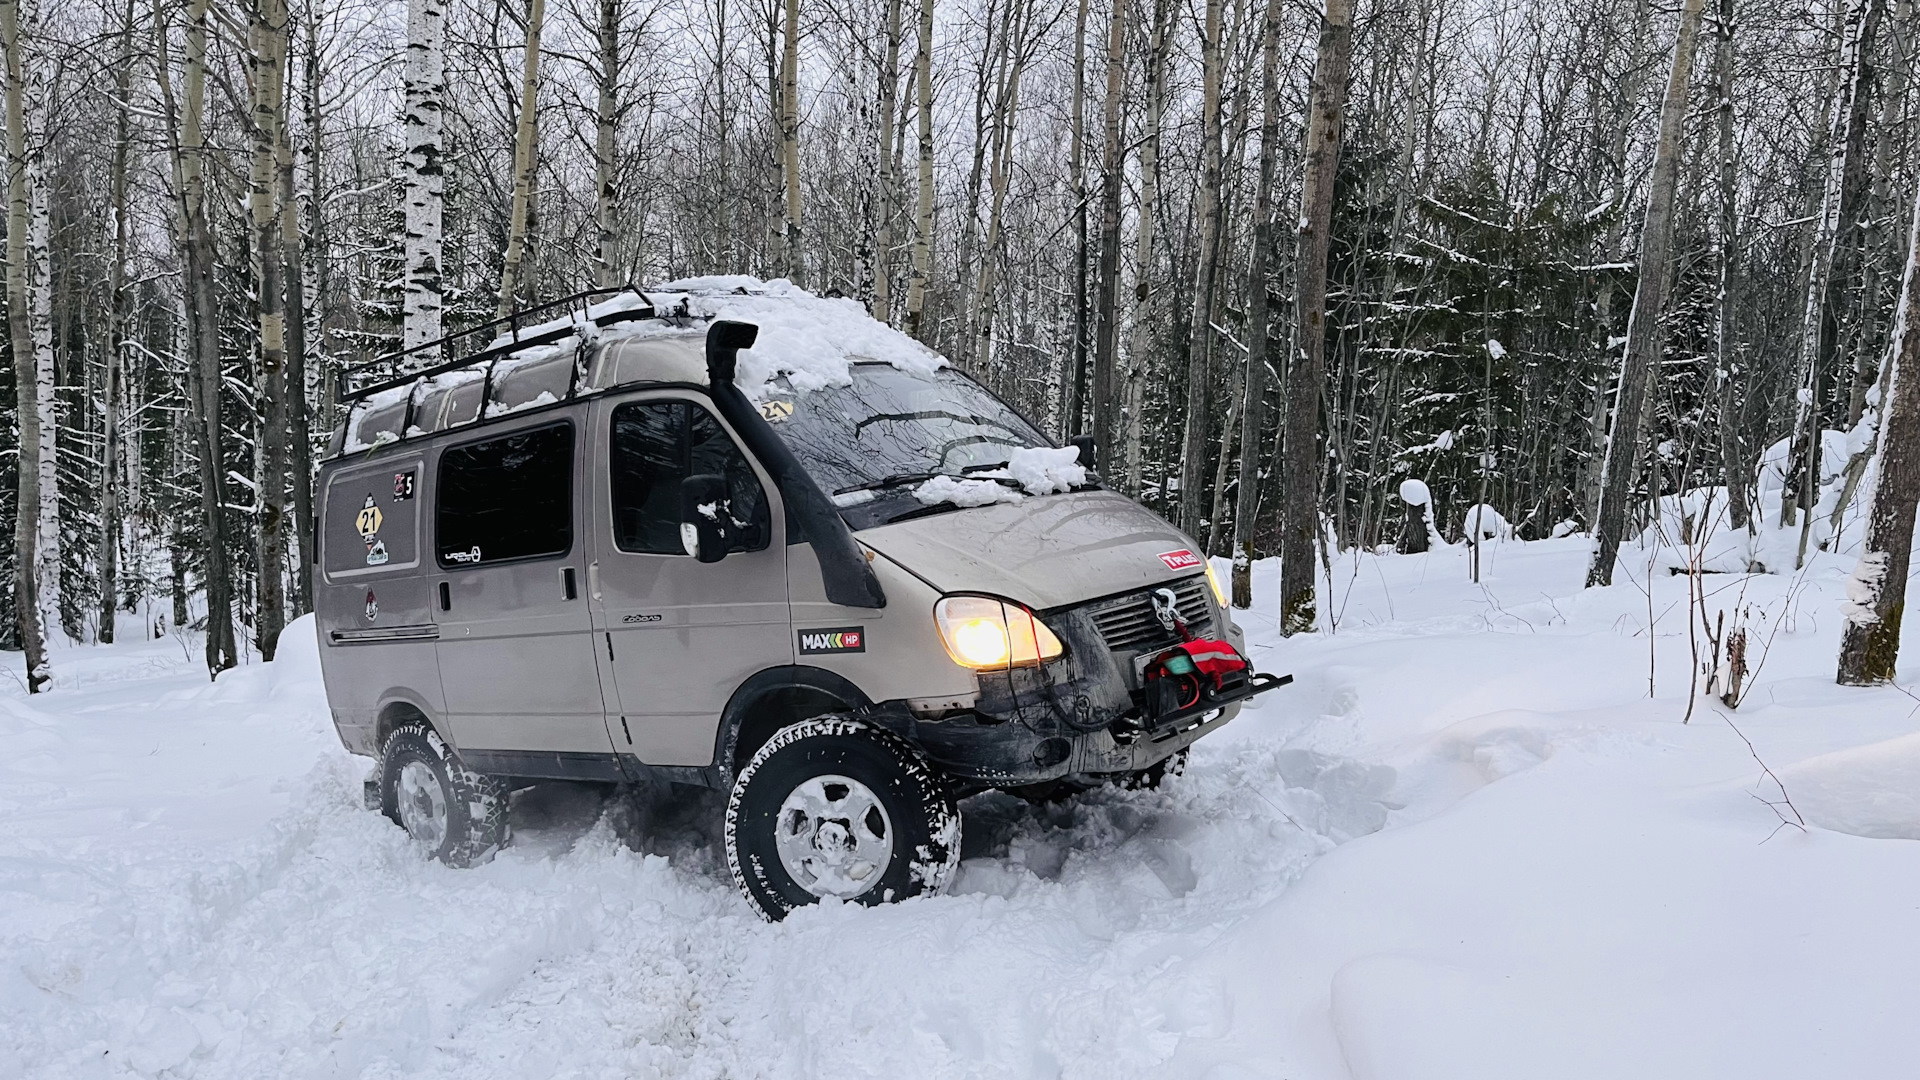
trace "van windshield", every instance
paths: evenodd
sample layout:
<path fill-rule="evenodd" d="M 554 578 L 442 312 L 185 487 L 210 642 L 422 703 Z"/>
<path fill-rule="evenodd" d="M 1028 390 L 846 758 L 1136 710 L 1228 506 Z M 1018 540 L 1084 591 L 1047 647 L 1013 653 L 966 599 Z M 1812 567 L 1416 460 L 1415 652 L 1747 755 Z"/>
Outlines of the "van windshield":
<path fill-rule="evenodd" d="M 796 392 L 781 379 L 772 398 L 761 403 L 761 411 L 825 493 L 834 499 L 851 528 L 860 529 L 939 509 L 952 509 L 950 502 L 929 506 L 917 498 L 914 491 L 932 475 L 969 476 L 1003 466 L 1014 449 L 1055 445 L 1006 404 L 956 369 L 944 368 L 929 376 L 912 374 L 880 362 L 860 362 L 852 368 L 852 385 Z"/>

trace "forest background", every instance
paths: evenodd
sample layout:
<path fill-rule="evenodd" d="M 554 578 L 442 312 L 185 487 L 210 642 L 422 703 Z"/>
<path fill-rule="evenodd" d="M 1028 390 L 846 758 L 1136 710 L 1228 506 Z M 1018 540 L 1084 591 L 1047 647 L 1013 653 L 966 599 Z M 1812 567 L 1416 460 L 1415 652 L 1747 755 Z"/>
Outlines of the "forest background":
<path fill-rule="evenodd" d="M 1911 0 L 1680 0 L 1326 0 L 382 0 L 0 0 L 6 81 L 6 323 L 0 397 L 11 430 L 0 465 L 0 520 L 10 531 L 0 594 L 0 647 L 25 650 L 30 689 L 47 679 L 44 640 L 201 633 L 212 671 L 270 651 L 284 623 L 311 606 L 312 474 L 338 416 L 336 373 L 381 355 L 576 292 L 740 272 L 850 298 L 948 356 L 1059 437 L 1091 434 L 1105 479 L 1169 516 L 1217 554 L 1283 555 L 1285 628 L 1313 627 L 1313 567 L 1335 548 L 1425 544 L 1426 525 L 1400 501 L 1403 480 L 1424 480 L 1439 538 L 1482 532 L 1491 506 L 1520 538 L 1595 532 L 1594 585 L 1610 579 L 1615 544 L 1661 519 L 1662 496 L 1711 492 L 1727 530 L 1786 530 L 1798 544 L 1745 545 L 1749 568 L 1791 572 L 1878 488 L 1855 625 L 1897 629 L 1913 511 L 1915 421 L 1879 432 L 1905 339 L 1914 186 Z"/>

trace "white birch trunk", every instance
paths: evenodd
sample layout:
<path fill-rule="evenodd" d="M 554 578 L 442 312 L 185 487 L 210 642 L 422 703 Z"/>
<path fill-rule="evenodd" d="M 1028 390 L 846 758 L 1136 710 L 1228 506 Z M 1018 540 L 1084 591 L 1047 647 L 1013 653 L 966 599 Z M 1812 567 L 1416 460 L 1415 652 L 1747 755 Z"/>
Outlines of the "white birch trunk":
<path fill-rule="evenodd" d="M 496 315 L 504 319 L 515 311 L 519 271 L 524 253 L 535 166 L 537 119 L 537 93 L 539 80 L 540 42 L 544 18 L 545 0 L 530 0 L 526 28 L 520 109 L 517 121 L 513 192 L 508 241 L 504 257 Z"/>
<path fill-rule="evenodd" d="M 26 75 L 25 117 L 29 131 L 26 163 L 29 206 L 27 249 L 29 299 L 28 314 L 33 346 L 35 402 L 39 423 L 35 465 L 39 479 L 35 570 L 38 581 L 37 596 L 43 623 L 50 635 L 52 627 L 65 627 L 61 615 L 61 565 L 60 500 L 56 442 L 58 427 L 52 324 L 51 226 L 44 160 L 47 87 L 43 65 L 29 64 Z M 30 27 L 25 36 L 30 45 L 34 36 Z"/>
<path fill-rule="evenodd" d="M 785 0 L 783 19 L 783 48 L 780 73 L 780 103 L 779 126 L 781 139 L 784 189 L 784 230 L 786 274 L 794 284 L 805 287 L 802 248 L 802 203 L 799 170 L 798 140 L 800 117 L 798 105 L 798 0 Z"/>
<path fill-rule="evenodd" d="M 442 288 L 441 273 L 444 188 L 442 157 L 445 89 L 444 0 L 409 0 L 406 56 L 404 77 L 406 149 L 402 164 L 405 222 L 403 348 L 414 348 L 442 337 Z"/>
<path fill-rule="evenodd" d="M 620 0 L 600 0 L 598 36 L 599 59 L 595 154 L 596 170 L 595 186 L 596 198 L 595 218 L 598 235 L 598 265 L 596 278 L 600 289 L 617 288 L 623 279 L 618 259 L 617 188 L 620 57 Z"/>
<path fill-rule="evenodd" d="M 29 209 L 21 7 L 19 0 L 0 0 L 0 54 L 4 55 L 6 112 L 5 153 L 7 201 L 6 263 L 5 272 L 9 340 L 14 369 L 18 431 L 22 446 L 39 446 L 39 415 L 32 358 L 34 346 L 29 318 L 21 316 L 30 310 L 27 249 Z M 29 693 L 37 693 L 51 677 L 46 664 L 44 627 L 35 595 L 38 583 L 36 548 L 38 538 L 39 470 L 25 467 L 24 457 L 17 471 L 17 513 L 15 525 L 15 618 L 24 656 Z"/>
<path fill-rule="evenodd" d="M 1814 227 L 1811 257 L 1803 300 L 1798 365 L 1800 400 L 1795 419 L 1796 444 L 1782 492 L 1780 526 L 1802 525 L 1796 568 L 1804 560 L 1821 468 L 1818 446 L 1820 425 L 1816 397 L 1828 293 L 1839 235 L 1844 181 L 1854 144 L 1849 138 L 1849 124 L 1857 98 L 1871 88 L 1864 44 L 1870 39 L 1879 11 L 1879 0 L 1852 0 L 1847 10 L 1839 66 L 1842 79 L 1833 95 L 1829 123 L 1828 158 L 1819 212 Z"/>

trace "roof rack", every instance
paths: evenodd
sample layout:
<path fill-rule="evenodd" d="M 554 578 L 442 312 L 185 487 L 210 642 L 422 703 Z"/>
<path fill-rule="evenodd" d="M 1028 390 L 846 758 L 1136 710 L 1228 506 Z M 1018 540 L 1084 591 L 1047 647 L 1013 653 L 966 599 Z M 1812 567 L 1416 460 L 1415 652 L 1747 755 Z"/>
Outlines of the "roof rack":
<path fill-rule="evenodd" d="M 339 434 L 343 438 L 352 428 L 357 405 L 387 390 L 418 385 L 446 372 L 486 365 L 479 418 L 485 418 L 485 403 L 491 396 L 495 363 L 530 347 L 558 342 L 577 335 L 583 322 L 601 326 L 656 317 L 651 299 L 636 285 L 617 289 L 588 290 L 514 312 L 409 349 L 400 350 L 337 372 L 336 399 L 345 409 Z M 638 297 L 641 303 L 595 316 L 590 312 L 595 303 L 628 294 Z M 409 392 L 400 431 L 412 429 L 417 392 Z M 571 399 L 577 391 L 579 373 L 577 364 L 565 395 Z"/>
<path fill-rule="evenodd" d="M 604 326 L 620 322 L 655 317 L 651 302 L 637 285 L 584 291 L 521 310 L 411 348 L 393 352 L 355 366 L 339 370 L 337 377 L 337 400 L 343 405 L 433 375 L 497 359 L 525 348 L 561 340 L 576 333 L 577 321 L 541 330 L 526 329 L 555 321 L 554 315 L 577 312 L 581 320 Z M 613 298 L 630 292 L 644 301 L 642 305 L 589 318 L 588 312 L 596 300 Z M 473 340 L 490 331 L 489 342 L 505 326 L 507 339 L 498 345 L 478 349 L 465 356 L 455 357 L 460 346 L 472 346 Z M 356 387 L 351 384 L 360 377 L 374 374 L 378 369 L 389 373 L 388 378 Z M 439 363 L 401 373 L 408 363 L 438 357 Z"/>

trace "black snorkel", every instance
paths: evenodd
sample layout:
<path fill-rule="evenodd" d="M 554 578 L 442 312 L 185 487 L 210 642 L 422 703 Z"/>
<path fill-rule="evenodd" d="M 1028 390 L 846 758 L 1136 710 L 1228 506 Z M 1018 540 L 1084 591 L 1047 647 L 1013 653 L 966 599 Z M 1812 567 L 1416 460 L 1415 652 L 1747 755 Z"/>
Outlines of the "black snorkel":
<path fill-rule="evenodd" d="M 735 384 L 738 351 L 755 343 L 758 326 L 730 320 L 715 320 L 708 329 L 705 346 L 710 396 L 722 416 L 729 422 L 773 478 L 788 509 L 789 518 L 798 523 L 818 559 L 827 600 L 840 606 L 877 609 L 885 607 L 885 595 L 861 547 L 856 543 L 837 509 L 759 412 Z"/>

